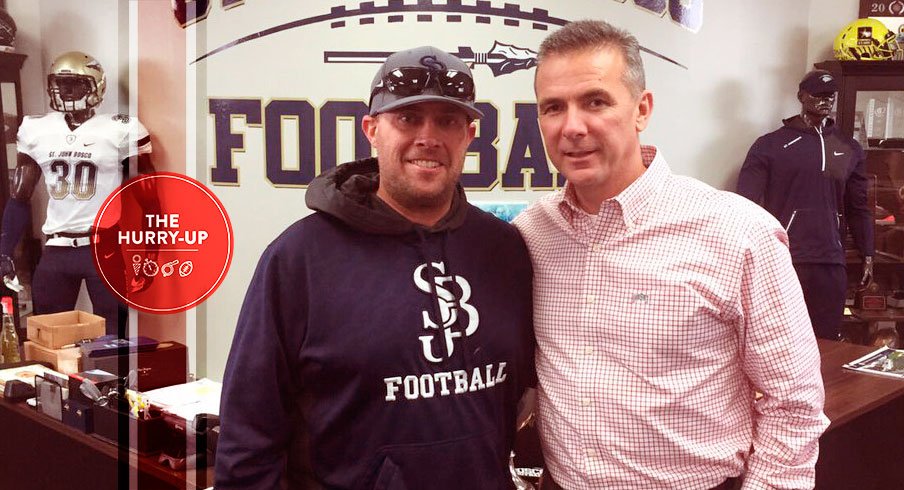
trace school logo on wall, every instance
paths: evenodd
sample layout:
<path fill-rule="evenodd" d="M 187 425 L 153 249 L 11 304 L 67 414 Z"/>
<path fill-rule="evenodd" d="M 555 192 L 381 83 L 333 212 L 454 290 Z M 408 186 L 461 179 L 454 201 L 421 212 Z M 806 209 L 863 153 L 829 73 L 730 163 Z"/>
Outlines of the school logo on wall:
<path fill-rule="evenodd" d="M 413 1 L 393 0 L 324 6 L 303 2 L 279 2 L 272 0 L 174 0 L 174 16 L 187 32 L 194 49 L 186 63 L 202 84 L 195 109 L 208 126 L 208 137 L 199 155 L 206 160 L 208 182 L 215 186 L 245 186 L 241 176 L 243 168 L 263 169 L 263 178 L 270 186 L 305 188 L 316 175 L 346 161 L 369 157 L 373 151 L 359 128 L 368 110 L 366 103 L 370 81 L 379 64 L 394 51 L 429 44 L 452 53 L 473 67 L 479 108 L 486 116 L 478 122 L 478 135 L 472 143 L 461 180 L 466 189 L 515 191 L 556 189 L 565 183 L 548 162 L 540 135 L 532 89 L 537 47 L 548 32 L 575 19 L 597 16 L 606 20 L 605 11 L 643 17 L 659 33 L 668 29 L 675 36 L 693 35 L 702 27 L 703 0 L 623 0 L 601 1 L 500 3 L 480 0 Z M 673 55 L 643 46 L 643 36 L 638 36 L 648 58 L 680 71 L 688 69 Z"/>
<path fill-rule="evenodd" d="M 473 70 L 476 65 L 487 65 L 494 76 L 509 74 L 517 70 L 524 70 L 535 67 L 537 53 L 529 49 L 513 46 L 495 41 L 492 47 L 487 51 L 480 52 L 468 47 L 458 47 L 458 51 L 449 51 L 454 55 L 469 65 Z M 392 52 L 380 51 L 329 51 L 324 53 L 324 63 L 365 63 L 382 64 Z"/>

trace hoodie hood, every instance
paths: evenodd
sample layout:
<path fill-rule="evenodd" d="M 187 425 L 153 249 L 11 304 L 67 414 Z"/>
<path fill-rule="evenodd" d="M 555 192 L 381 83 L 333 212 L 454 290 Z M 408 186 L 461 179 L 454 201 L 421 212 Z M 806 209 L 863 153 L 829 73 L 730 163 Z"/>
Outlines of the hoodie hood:
<path fill-rule="evenodd" d="M 461 185 L 457 183 L 449 213 L 432 227 L 427 228 L 412 222 L 397 212 L 375 195 L 380 181 L 377 158 L 368 158 L 344 164 L 321 174 L 311 182 L 305 196 L 305 201 L 308 208 L 331 215 L 355 229 L 366 233 L 386 235 L 402 235 L 418 231 L 437 232 L 458 228 L 464 223 L 468 208 Z"/>
<path fill-rule="evenodd" d="M 815 128 L 808 125 L 807 124 L 800 115 L 796 115 L 782 120 L 783 126 L 790 129 L 807 133 L 816 134 Z M 821 133 L 825 135 L 831 134 L 835 131 L 836 127 L 834 119 L 829 116 L 826 120 L 825 124 L 821 129 Z"/>

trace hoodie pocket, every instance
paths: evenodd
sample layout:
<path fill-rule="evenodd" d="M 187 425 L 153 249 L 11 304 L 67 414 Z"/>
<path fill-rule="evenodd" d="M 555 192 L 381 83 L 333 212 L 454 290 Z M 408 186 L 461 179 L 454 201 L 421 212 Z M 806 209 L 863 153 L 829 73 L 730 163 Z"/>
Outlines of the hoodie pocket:
<path fill-rule="evenodd" d="M 379 468 L 374 486 L 374 490 L 408 490 L 408 487 L 406 486 L 398 466 L 389 458 L 385 458 Z"/>
<path fill-rule="evenodd" d="M 805 208 L 794 210 L 786 227 L 792 256 L 798 257 L 803 256 L 818 258 L 824 254 L 837 250 L 841 247 L 839 230 L 840 222 L 838 215 L 830 210 Z"/>
<path fill-rule="evenodd" d="M 507 464 L 507 458 L 499 448 L 502 442 L 494 431 L 483 435 L 477 435 L 431 443 L 386 446 L 377 451 L 371 466 L 372 470 L 358 488 L 364 490 L 457 490 L 463 488 L 477 488 L 491 490 L 511 489 L 512 483 Z"/>

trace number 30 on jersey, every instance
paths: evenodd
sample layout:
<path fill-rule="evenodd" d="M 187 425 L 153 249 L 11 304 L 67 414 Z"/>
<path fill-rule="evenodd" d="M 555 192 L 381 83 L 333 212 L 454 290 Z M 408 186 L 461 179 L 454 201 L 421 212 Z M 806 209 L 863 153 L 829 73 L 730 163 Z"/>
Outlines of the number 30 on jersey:
<path fill-rule="evenodd" d="M 88 200 L 95 196 L 96 190 L 97 167 L 93 162 L 86 160 L 81 160 L 72 165 L 64 160 L 53 160 L 50 165 L 50 170 L 56 179 L 50 189 L 50 196 L 54 199 L 60 200 L 65 199 L 70 193 L 76 200 Z M 70 182 L 70 174 L 72 177 Z"/>

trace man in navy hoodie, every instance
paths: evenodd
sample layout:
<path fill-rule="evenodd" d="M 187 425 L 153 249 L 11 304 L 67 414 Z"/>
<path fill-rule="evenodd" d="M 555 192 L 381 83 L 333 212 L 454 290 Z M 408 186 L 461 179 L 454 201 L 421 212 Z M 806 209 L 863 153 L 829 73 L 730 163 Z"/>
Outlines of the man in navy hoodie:
<path fill-rule="evenodd" d="M 788 232 L 792 259 L 800 281 L 816 337 L 837 339 L 842 318 L 847 282 L 844 249 L 842 243 L 842 215 L 864 261 L 862 283 L 868 283 L 872 278 L 872 257 L 874 252 L 873 219 L 867 200 L 867 183 L 864 151 L 858 142 L 842 134 L 829 116 L 834 105 L 838 85 L 831 73 L 824 70 L 815 70 L 806 74 L 799 84 L 798 98 L 803 106 L 799 115 L 783 120 L 783 127 L 759 138 L 750 149 L 739 175 L 737 192 L 760 204 L 780 221 Z"/>
<path fill-rule="evenodd" d="M 317 177 L 306 190 L 306 205 L 317 212 L 291 225 L 264 251 L 243 303 L 225 373 L 215 483 L 217 490 L 254 488 L 431 490 L 515 488 L 507 466 L 515 434 L 516 406 L 526 387 L 533 383 L 532 270 L 527 250 L 516 229 L 469 204 L 458 181 L 480 112 L 475 106 L 474 83 L 466 63 L 431 46 L 393 53 L 381 67 L 372 83 L 369 113 L 361 127 L 379 156 L 342 165 Z"/>

